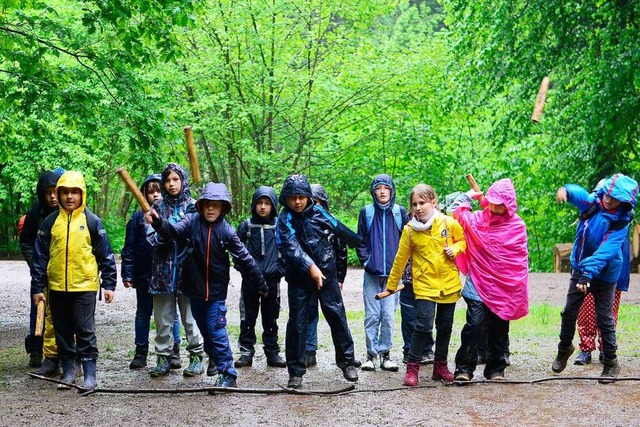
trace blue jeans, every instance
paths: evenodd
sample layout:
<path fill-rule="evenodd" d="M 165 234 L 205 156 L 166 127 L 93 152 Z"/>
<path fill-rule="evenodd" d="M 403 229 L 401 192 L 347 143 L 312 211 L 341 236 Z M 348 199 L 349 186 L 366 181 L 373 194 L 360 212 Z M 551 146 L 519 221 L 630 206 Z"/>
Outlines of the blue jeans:
<path fill-rule="evenodd" d="M 308 312 L 307 316 L 308 322 L 307 328 L 306 351 L 317 351 L 317 328 L 319 320 L 319 312 L 318 301 L 317 296 L 311 295 L 308 306 Z"/>
<path fill-rule="evenodd" d="M 403 355 L 408 356 L 411 347 L 412 337 L 416 322 L 416 302 L 412 284 L 411 282 L 404 282 L 405 288 L 400 293 L 399 299 L 401 315 L 401 328 L 404 345 L 403 346 Z M 433 350 L 434 342 L 432 330 L 428 333 L 425 350 L 425 354 Z"/>
<path fill-rule="evenodd" d="M 393 342 L 394 324 L 394 317 L 398 302 L 398 293 L 394 294 L 386 298 L 379 300 L 375 300 L 375 295 L 383 291 L 386 287 L 387 277 L 372 276 L 366 272 L 364 274 L 364 286 L 363 293 L 365 313 L 364 326 L 365 330 L 367 351 L 368 355 L 374 356 L 383 353 L 387 353 L 391 350 Z"/>
<path fill-rule="evenodd" d="M 148 286 L 143 285 L 139 285 L 135 287 L 136 293 L 136 311 L 134 324 L 135 336 L 134 342 L 136 347 L 136 351 L 148 352 L 150 327 L 150 322 L 153 311 L 153 296 L 148 293 Z M 174 338 L 174 343 L 180 344 L 180 320 L 178 310 L 176 310 L 173 332 Z"/>
<path fill-rule="evenodd" d="M 227 308 L 224 301 L 206 301 L 200 298 L 191 298 L 191 311 L 204 338 L 204 348 L 210 359 L 214 362 L 219 373 L 229 375 L 237 378 L 238 374 L 233 365 L 233 355 L 227 330 L 227 321 L 226 316 L 227 312 Z"/>
<path fill-rule="evenodd" d="M 433 327 L 435 316 L 436 333 L 434 361 L 446 361 L 447 359 L 455 309 L 455 303 L 438 303 L 428 300 L 416 299 L 416 324 L 412 339 L 411 349 L 409 355 L 409 362 L 414 363 L 419 363 L 422 359 L 429 334 Z"/>

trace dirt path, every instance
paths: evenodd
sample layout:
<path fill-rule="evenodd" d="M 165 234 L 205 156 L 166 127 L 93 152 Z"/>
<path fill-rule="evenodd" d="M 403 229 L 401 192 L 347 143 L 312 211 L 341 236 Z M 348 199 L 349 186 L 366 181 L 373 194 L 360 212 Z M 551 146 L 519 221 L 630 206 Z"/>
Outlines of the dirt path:
<path fill-rule="evenodd" d="M 638 382 L 629 381 L 603 386 L 591 381 L 550 382 L 532 385 L 498 384 L 479 384 L 463 387 L 444 386 L 430 380 L 430 366 L 421 370 L 421 384 L 426 388 L 408 389 L 401 386 L 404 372 L 361 372 L 355 393 L 337 397 L 276 395 L 270 396 L 237 394 L 210 396 L 206 394 L 162 395 L 117 395 L 99 394 L 83 399 L 73 392 L 59 392 L 52 384 L 28 378 L 23 343 L 27 330 L 28 272 L 25 262 L 7 261 L 0 265 L 0 425 L 155 425 L 197 425 L 202 424 L 306 426 L 327 425 L 498 425 L 638 425 L 640 396 Z M 98 365 L 99 387 L 118 388 L 183 388 L 213 385 L 213 378 L 184 379 L 178 370 L 161 380 L 151 380 L 145 371 L 130 371 L 127 366 L 131 356 L 135 302 L 135 292 L 119 287 L 114 304 L 97 303 L 98 341 L 101 354 Z M 555 340 L 512 340 L 513 364 L 506 373 L 509 380 L 529 380 L 551 376 L 549 367 L 554 354 Z M 321 348 L 318 355 L 319 365 L 309 370 L 304 380 L 304 390 L 341 388 L 348 385 L 334 364 L 329 330 L 322 322 L 319 329 Z M 531 274 L 530 294 L 531 304 L 546 303 L 555 306 L 563 305 L 568 274 Z M 287 383 L 286 369 L 267 368 L 264 358 L 258 351 L 253 368 L 240 370 L 239 386 L 251 388 L 276 388 Z M 349 311 L 363 310 L 360 290 L 362 271 L 355 269 L 349 271 L 344 290 L 345 304 Z M 234 272 L 228 300 L 230 325 L 239 325 L 237 305 L 240 277 Z M 640 358 L 625 355 L 622 347 L 620 353 L 624 377 L 640 377 Z M 350 322 L 358 356 L 362 357 L 365 351 L 361 319 Z M 631 291 L 623 296 L 625 304 L 640 304 L 640 277 L 632 275 Z M 596 364 L 581 368 L 569 365 L 565 375 L 582 376 L 597 376 L 602 366 Z M 451 367 L 460 332 L 455 326 L 449 358 Z M 398 323 L 394 359 L 401 358 L 401 339 Z M 282 342 L 286 323 L 286 312 L 279 319 Z M 286 283 L 282 283 L 283 307 L 286 307 Z M 397 391 L 376 391 L 398 387 Z"/>

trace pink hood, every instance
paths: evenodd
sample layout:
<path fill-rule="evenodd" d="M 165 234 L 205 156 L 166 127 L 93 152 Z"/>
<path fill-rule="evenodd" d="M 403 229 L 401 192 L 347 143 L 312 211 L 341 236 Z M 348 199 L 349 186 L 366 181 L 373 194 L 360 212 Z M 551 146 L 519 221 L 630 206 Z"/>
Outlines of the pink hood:
<path fill-rule="evenodd" d="M 528 314 L 528 255 L 526 225 L 518 215 L 515 189 L 510 179 L 503 179 L 494 183 L 488 190 L 482 204 L 483 210 L 471 212 L 469 203 L 463 203 L 455 211 L 453 215 L 463 226 L 467 243 L 466 255 L 468 260 L 468 271 L 479 296 L 492 312 L 504 320 L 516 320 Z M 495 215 L 488 208 L 489 202 L 496 204 L 504 204 L 507 209 L 506 215 Z"/>

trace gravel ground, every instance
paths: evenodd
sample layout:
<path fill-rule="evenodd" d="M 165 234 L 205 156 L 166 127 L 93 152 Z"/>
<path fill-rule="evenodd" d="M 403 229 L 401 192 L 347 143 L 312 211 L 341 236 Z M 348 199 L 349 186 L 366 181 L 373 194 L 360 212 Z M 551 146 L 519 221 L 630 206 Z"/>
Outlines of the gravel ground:
<path fill-rule="evenodd" d="M 421 369 L 421 388 L 410 389 L 402 387 L 403 367 L 398 373 L 362 371 L 354 393 L 331 397 L 286 395 L 226 394 L 211 396 L 205 393 L 169 394 L 113 394 L 99 393 L 85 398 L 72 391 L 58 391 L 54 384 L 29 378 L 23 343 L 28 327 L 28 269 L 22 261 L 3 261 L 0 267 L 0 425 L 121 425 L 199 425 L 203 424 L 312 426 L 321 425 L 422 425 L 581 425 L 640 425 L 640 393 L 637 381 L 623 381 L 604 386 L 587 380 L 555 381 L 533 384 L 475 384 L 467 386 L 445 386 L 430 380 L 431 366 Z M 190 388 L 213 386 L 213 378 L 202 377 L 185 380 L 179 370 L 162 379 L 151 380 L 145 371 L 129 371 L 128 364 L 133 352 L 133 320 L 135 309 L 135 292 L 120 287 L 112 304 L 98 303 L 96 312 L 100 358 L 98 364 L 99 387 L 124 389 L 141 388 Z M 556 341 L 543 338 L 518 339 L 511 336 L 512 366 L 505 372 L 510 381 L 527 381 L 552 376 L 549 368 L 554 355 Z M 304 390 L 337 390 L 348 385 L 335 365 L 329 330 L 322 321 L 319 328 L 320 347 L 317 367 L 309 369 L 304 378 Z M 557 325 L 569 274 L 534 274 L 530 275 L 530 300 L 532 305 L 546 303 L 557 308 Z M 239 384 L 240 388 L 262 388 L 277 389 L 287 383 L 286 369 L 267 368 L 264 356 L 258 352 L 252 368 L 240 370 Z M 343 293 L 347 311 L 362 311 L 361 286 L 362 270 L 352 268 L 347 276 Z M 619 355 L 623 368 L 621 377 L 640 377 L 640 358 L 625 354 L 624 342 L 635 341 L 637 337 L 624 336 L 621 330 Z M 228 302 L 234 350 L 239 316 L 237 307 L 240 278 L 233 270 Z M 361 316 L 356 313 L 350 323 L 358 356 L 364 357 L 365 347 Z M 598 363 L 585 367 L 569 366 L 562 376 L 598 376 L 601 368 Z M 623 295 L 623 305 L 640 304 L 640 278 L 635 273 L 632 277 L 631 291 Z M 286 281 L 282 285 L 284 311 L 279 321 L 282 343 L 286 321 Z M 450 351 L 450 368 L 459 339 L 460 328 L 455 324 Z M 393 358 L 401 359 L 401 336 L 398 323 Z M 478 369 L 476 379 L 482 378 Z M 183 365 L 187 359 L 183 351 Z"/>

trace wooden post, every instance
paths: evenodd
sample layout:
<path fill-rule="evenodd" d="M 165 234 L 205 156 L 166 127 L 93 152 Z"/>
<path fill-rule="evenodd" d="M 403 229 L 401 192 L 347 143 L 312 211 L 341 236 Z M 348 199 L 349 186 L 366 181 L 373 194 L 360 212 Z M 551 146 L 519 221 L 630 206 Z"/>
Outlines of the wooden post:
<path fill-rule="evenodd" d="M 191 167 L 192 177 L 192 181 L 195 185 L 200 182 L 201 178 L 197 156 L 192 129 L 190 126 L 185 126 L 184 130 L 188 151 L 188 155 Z"/>
<path fill-rule="evenodd" d="M 531 119 L 534 123 L 538 123 L 541 119 L 543 111 L 547 93 L 549 86 L 550 80 L 548 76 L 545 76 L 542 81 L 539 90 L 532 114 Z"/>

